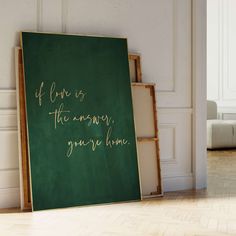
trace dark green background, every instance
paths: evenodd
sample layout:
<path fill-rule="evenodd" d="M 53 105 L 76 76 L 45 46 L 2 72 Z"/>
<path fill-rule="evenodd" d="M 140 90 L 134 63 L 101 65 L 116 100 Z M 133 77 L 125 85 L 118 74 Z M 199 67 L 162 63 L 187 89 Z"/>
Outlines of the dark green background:
<path fill-rule="evenodd" d="M 25 79 L 29 147 L 33 204 L 33 209 L 35 210 L 120 201 L 135 200 L 140 199 L 140 193 L 135 136 L 132 105 L 128 60 L 127 43 L 126 39 L 49 34 L 22 32 L 22 39 Z M 54 111 L 63 101 L 65 110 L 71 110 L 72 114 L 108 115 L 113 117 L 116 122 L 113 126 L 112 137 L 121 137 L 127 139 L 131 144 L 110 148 L 103 145 L 97 147 L 96 151 L 83 147 L 76 148 L 70 158 L 66 157 L 67 145 L 68 140 L 77 140 L 81 138 L 99 138 L 104 139 L 108 128 L 105 124 L 87 126 L 86 123 L 72 122 L 61 125 L 54 129 L 53 117 L 49 117 L 48 113 Z M 54 80 L 56 84 L 56 91 L 64 88 L 72 90 L 81 89 L 87 92 L 84 102 L 80 102 L 72 96 L 63 100 L 58 99 L 54 104 L 49 102 L 49 89 Z M 38 105 L 38 101 L 35 97 L 35 92 L 44 80 L 44 94 L 41 106 Z"/>

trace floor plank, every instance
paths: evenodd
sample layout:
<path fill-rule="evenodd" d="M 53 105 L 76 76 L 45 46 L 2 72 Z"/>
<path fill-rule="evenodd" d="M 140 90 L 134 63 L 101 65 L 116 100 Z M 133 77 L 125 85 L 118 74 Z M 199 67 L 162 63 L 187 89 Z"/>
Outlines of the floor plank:
<path fill-rule="evenodd" d="M 199 191 L 183 191 L 166 193 L 164 197 L 160 199 L 151 199 L 140 202 L 100 205 L 34 212 L 35 213 L 28 212 L 22 213 L 16 212 L 16 209 L 9 209 L 5 212 L 1 211 L 0 218 L 0 235 L 9 236 L 36 236 L 41 235 L 46 236 L 50 235 L 83 236 L 155 236 L 213 236 L 236 235 L 236 150 L 227 150 L 225 151 L 214 151 L 208 152 L 208 189 Z"/>

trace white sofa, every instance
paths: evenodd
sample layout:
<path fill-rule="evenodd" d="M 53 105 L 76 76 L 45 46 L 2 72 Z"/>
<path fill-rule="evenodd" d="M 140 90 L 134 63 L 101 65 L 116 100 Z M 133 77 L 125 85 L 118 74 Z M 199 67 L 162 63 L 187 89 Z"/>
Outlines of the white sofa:
<path fill-rule="evenodd" d="M 218 120 L 217 117 L 217 106 L 216 102 L 212 101 L 207 101 L 207 148 L 210 149 L 231 148 L 232 148 L 236 147 L 236 120 Z"/>

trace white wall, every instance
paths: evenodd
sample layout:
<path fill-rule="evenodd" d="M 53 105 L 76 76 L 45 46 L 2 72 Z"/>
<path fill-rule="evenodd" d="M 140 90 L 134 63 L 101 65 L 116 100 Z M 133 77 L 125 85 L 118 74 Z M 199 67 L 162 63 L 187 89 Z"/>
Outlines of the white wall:
<path fill-rule="evenodd" d="M 140 53 L 142 57 L 143 82 L 155 82 L 157 86 L 158 108 L 162 173 L 165 191 L 193 188 L 192 126 L 192 103 L 191 54 L 191 0 L 131 0 L 127 1 L 115 0 L 23 0 L 0 0 L 0 133 L 0 207 L 7 207 L 19 205 L 19 187 L 17 141 L 14 65 L 14 47 L 19 45 L 19 31 L 24 30 L 43 31 L 99 35 L 123 36 L 128 38 L 130 52 Z"/>
<path fill-rule="evenodd" d="M 207 53 L 207 97 L 210 100 L 215 100 L 218 105 L 220 116 L 223 119 L 236 119 L 236 68 L 235 64 L 236 58 L 236 10 L 236 0 L 208 0 L 207 11 L 208 14 L 207 19 L 207 36 L 208 34 L 207 45 L 208 48 Z"/>

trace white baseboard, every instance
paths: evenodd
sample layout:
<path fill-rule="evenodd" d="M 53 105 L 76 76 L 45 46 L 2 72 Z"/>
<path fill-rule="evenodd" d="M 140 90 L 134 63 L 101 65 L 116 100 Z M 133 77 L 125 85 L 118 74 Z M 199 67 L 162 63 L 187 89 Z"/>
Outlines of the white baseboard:
<path fill-rule="evenodd" d="M 163 180 L 163 188 L 164 192 L 177 191 L 184 190 L 193 189 L 193 177 L 192 175 L 188 175 L 186 176 L 168 177 L 164 177 Z"/>
<path fill-rule="evenodd" d="M 193 187 L 193 177 L 194 176 L 190 175 L 188 176 L 168 177 L 164 177 L 163 180 L 163 186 L 164 192 L 175 191 L 192 189 Z M 4 208 L 19 207 L 20 205 L 20 192 L 19 188 L 9 188 L 5 189 L 0 189 L 0 208 Z"/>
<path fill-rule="evenodd" d="M 19 188 L 8 188 L 4 189 L 0 189 L 0 208 L 8 208 L 19 207 L 20 205 L 20 192 Z"/>

